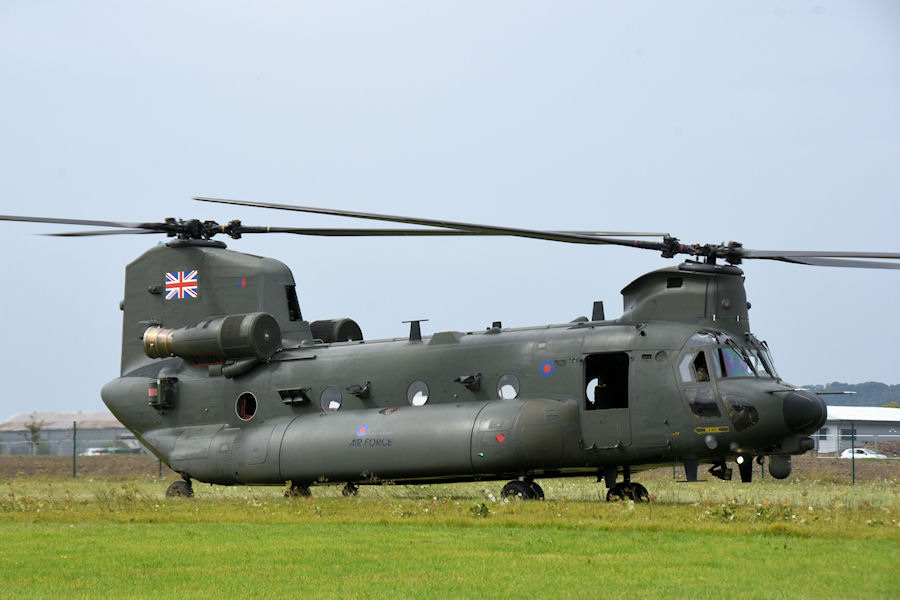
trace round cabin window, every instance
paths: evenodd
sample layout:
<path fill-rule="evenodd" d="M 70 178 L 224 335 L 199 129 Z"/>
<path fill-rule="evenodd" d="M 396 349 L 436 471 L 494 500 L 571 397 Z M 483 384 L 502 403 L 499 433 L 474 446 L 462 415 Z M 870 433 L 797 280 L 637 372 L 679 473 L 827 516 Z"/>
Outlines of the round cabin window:
<path fill-rule="evenodd" d="M 516 375 L 507 373 L 500 377 L 497 386 L 497 394 L 500 399 L 509 400 L 517 398 L 519 393 L 520 387 L 519 379 Z"/>
<path fill-rule="evenodd" d="M 257 401 L 254 395 L 248 391 L 239 396 L 236 402 L 235 409 L 237 416 L 242 420 L 247 421 L 253 418 L 257 410 Z"/>
<path fill-rule="evenodd" d="M 424 381 L 418 380 L 413 382 L 409 386 L 407 395 L 410 405 L 415 406 L 421 406 L 427 403 L 429 396 L 429 389 L 427 385 Z"/>
<path fill-rule="evenodd" d="M 329 386 L 324 389 L 321 395 L 320 402 L 322 410 L 326 412 L 335 412 L 340 409 L 342 402 L 342 395 L 339 389 L 334 386 Z"/>

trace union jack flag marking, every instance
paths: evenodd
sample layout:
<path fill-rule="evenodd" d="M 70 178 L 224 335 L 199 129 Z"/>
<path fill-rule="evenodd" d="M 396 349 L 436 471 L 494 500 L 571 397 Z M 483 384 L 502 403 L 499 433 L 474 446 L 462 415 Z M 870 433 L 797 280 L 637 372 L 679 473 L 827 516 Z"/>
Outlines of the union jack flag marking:
<path fill-rule="evenodd" d="M 194 270 L 186 272 L 182 271 L 165 274 L 166 280 L 166 300 L 198 297 L 198 271 Z"/>

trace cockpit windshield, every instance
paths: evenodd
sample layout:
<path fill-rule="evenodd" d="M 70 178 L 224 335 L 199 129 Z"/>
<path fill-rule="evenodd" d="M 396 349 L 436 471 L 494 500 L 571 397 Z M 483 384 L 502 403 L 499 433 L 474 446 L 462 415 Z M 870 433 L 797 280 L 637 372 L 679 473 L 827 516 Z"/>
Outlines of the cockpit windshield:
<path fill-rule="evenodd" d="M 766 345 L 749 334 L 744 345 L 738 344 L 732 336 L 721 332 L 700 331 L 692 336 L 686 345 L 686 349 L 692 349 L 681 363 L 679 370 L 683 381 L 699 381 L 708 380 L 709 375 L 713 374 L 718 378 L 749 377 L 777 377 Z M 705 354 L 709 354 L 709 359 L 705 358 Z"/>
<path fill-rule="evenodd" d="M 743 349 L 736 347 L 726 347 L 717 348 L 722 364 L 724 377 L 752 377 L 757 374 Z"/>
<path fill-rule="evenodd" d="M 752 335 L 748 334 L 747 337 L 748 345 L 747 349 L 750 357 L 751 362 L 760 376 L 768 376 L 774 378 L 778 378 L 771 355 L 766 342 L 760 341 Z"/>

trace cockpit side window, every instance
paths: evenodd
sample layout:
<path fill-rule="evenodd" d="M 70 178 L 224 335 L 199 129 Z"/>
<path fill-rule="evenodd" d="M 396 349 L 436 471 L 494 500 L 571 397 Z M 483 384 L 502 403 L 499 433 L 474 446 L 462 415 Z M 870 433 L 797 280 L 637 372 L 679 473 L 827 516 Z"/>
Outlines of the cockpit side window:
<path fill-rule="evenodd" d="M 706 382 L 710 381 L 710 375 L 706 360 L 706 353 L 701 351 L 697 355 L 693 363 L 694 370 L 696 374 L 696 378 L 698 382 Z"/>
<path fill-rule="evenodd" d="M 695 417 L 718 417 L 722 414 L 716 401 L 716 394 L 712 384 L 712 373 L 718 373 L 718 359 L 715 358 L 716 352 L 712 349 L 713 360 L 708 363 L 707 358 L 711 355 L 704 350 L 695 350 L 684 355 L 678 365 L 678 372 L 682 381 L 688 385 L 684 386 L 684 394 Z"/>
<path fill-rule="evenodd" d="M 685 394 L 692 412 L 697 417 L 720 417 L 721 413 L 715 399 L 715 393 L 712 385 L 699 385 L 684 388 Z"/>
<path fill-rule="evenodd" d="M 710 375 L 711 371 L 707 362 L 707 352 L 700 350 L 693 353 L 686 354 L 682 359 L 679 365 L 679 371 L 682 382 L 709 382 L 711 379 Z"/>

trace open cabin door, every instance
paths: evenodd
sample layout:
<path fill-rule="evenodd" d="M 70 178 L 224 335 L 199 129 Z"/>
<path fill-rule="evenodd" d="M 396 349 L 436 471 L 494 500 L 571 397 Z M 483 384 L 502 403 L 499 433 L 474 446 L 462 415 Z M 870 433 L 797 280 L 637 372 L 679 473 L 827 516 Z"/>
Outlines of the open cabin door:
<path fill-rule="evenodd" d="M 582 438 L 586 449 L 601 449 L 630 446 L 631 442 L 630 416 L 628 403 L 629 391 L 629 374 L 630 356 L 624 352 L 589 354 L 584 362 L 584 394 L 582 398 L 582 409 L 581 420 Z"/>

